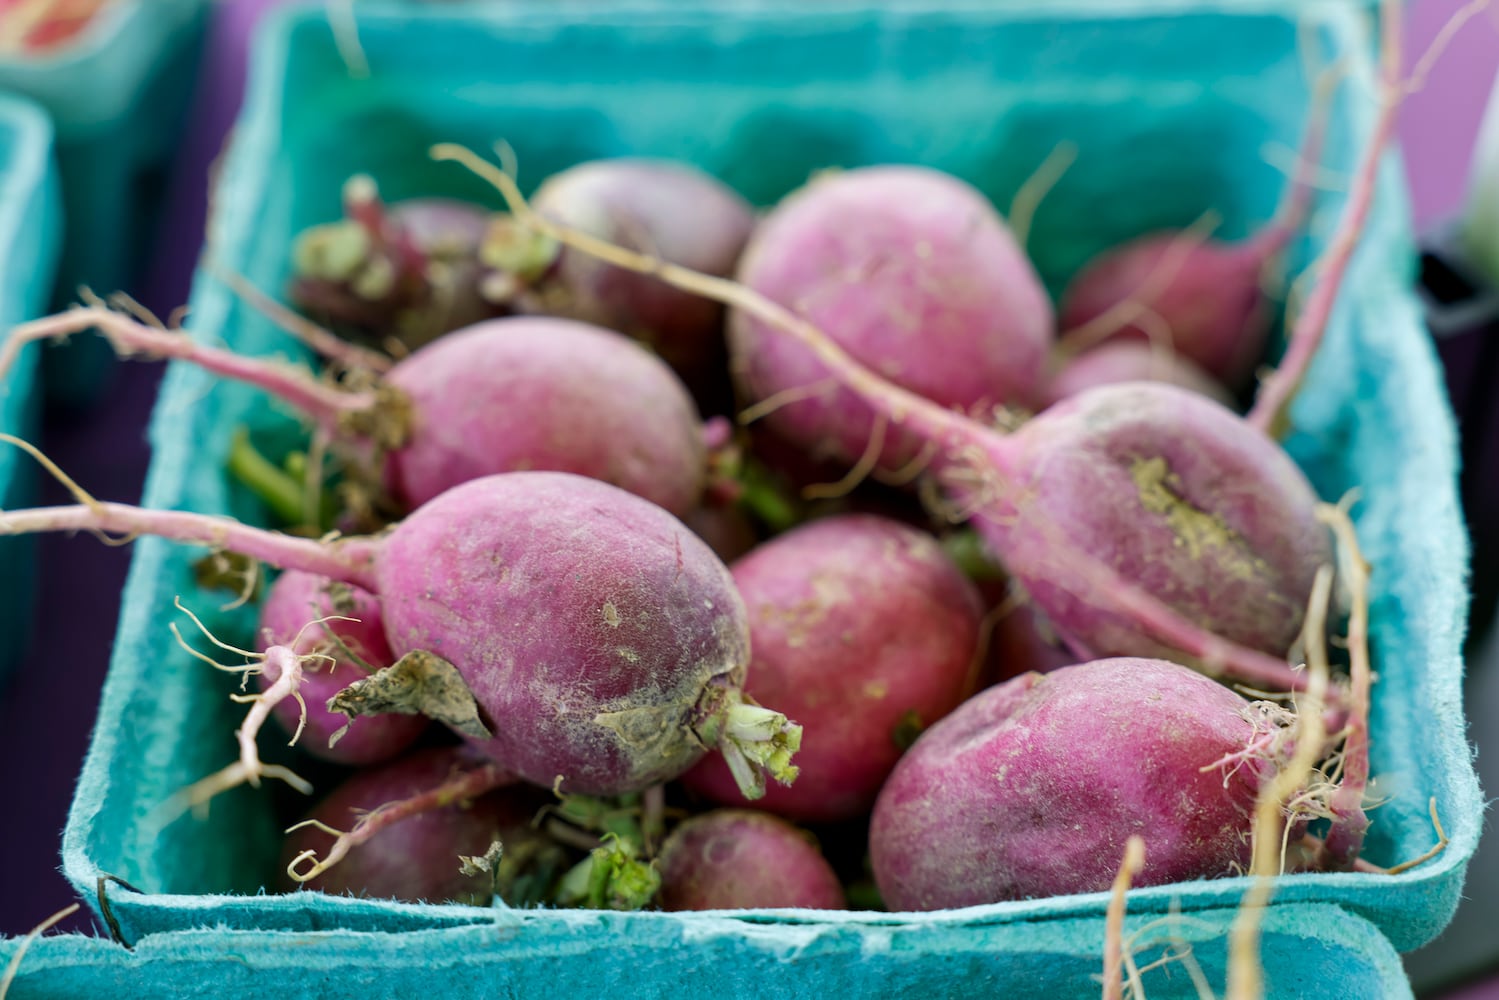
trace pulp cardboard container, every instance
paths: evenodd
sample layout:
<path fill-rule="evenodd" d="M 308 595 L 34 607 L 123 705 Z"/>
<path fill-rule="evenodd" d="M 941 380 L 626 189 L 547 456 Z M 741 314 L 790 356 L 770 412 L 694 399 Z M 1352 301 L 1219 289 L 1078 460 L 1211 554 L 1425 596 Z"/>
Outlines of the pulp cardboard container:
<path fill-rule="evenodd" d="M 701 994 L 710 982 L 715 997 L 905 996 L 918 991 L 955 1000 L 1000 996 L 1021 1000 L 1097 996 L 1102 970 L 1101 923 L 1085 918 L 1032 921 L 1003 927 L 963 925 L 945 934 L 939 962 L 930 951 L 931 928 L 920 921 L 876 929 L 764 923 L 727 914 L 650 914 L 629 922 L 614 914 L 572 912 L 549 915 L 498 912 L 472 926 L 393 933 L 341 931 L 268 932 L 210 929 L 152 934 L 127 949 L 107 940 L 68 935 L 40 939 L 24 956 L 11 1000 L 64 1000 L 120 992 L 135 996 L 231 996 L 245 1000 L 279 1000 L 291 996 L 337 1000 L 420 995 L 484 1000 L 552 995 L 663 997 Z M 1332 906 L 1288 905 L 1268 915 L 1262 945 L 1267 997 L 1360 1000 L 1413 996 L 1392 945 L 1366 920 Z M 1127 921 L 1125 935 L 1149 1000 L 1199 1000 L 1188 961 L 1216 993 L 1224 990 L 1226 942 L 1233 911 L 1212 910 L 1173 920 L 1138 916 Z M 15 953 L 16 941 L 0 941 L 0 968 Z M 1145 967 L 1167 955 L 1178 956 L 1146 972 Z"/>
<path fill-rule="evenodd" d="M 282 11 L 258 38 L 248 103 L 218 191 L 212 252 L 263 289 L 283 288 L 292 234 L 336 215 L 340 185 L 354 171 L 371 172 L 389 198 L 436 193 L 493 200 L 458 166 L 427 161 L 431 142 L 512 143 L 526 184 L 585 159 L 641 153 L 693 161 L 767 206 L 822 167 L 920 161 L 972 180 L 1001 207 L 1061 140 L 1079 143 L 1079 159 L 1039 210 L 1028 245 L 1052 290 L 1098 250 L 1156 226 L 1185 226 L 1211 206 L 1225 216 L 1224 236 L 1240 237 L 1272 215 L 1285 179 L 1261 154 L 1267 144 L 1297 145 L 1310 93 L 1297 45 L 1299 23 L 1352 73 L 1335 106 L 1327 168 L 1348 172 L 1372 127 L 1371 37 L 1352 6 L 1273 3 L 1002 4 L 832 1 L 804 10 L 799 4 L 516 3 L 431 13 L 418 24 L 372 2 L 359 8 L 372 77 L 349 78 L 318 7 Z M 1360 487 L 1357 521 L 1374 576 L 1373 635 L 1379 675 L 1371 718 L 1379 796 L 1366 858 L 1385 867 L 1421 855 L 1436 841 L 1427 808 L 1433 802 L 1452 840 L 1443 853 L 1402 875 L 1308 874 L 1278 880 L 1277 902 L 1334 904 L 1369 919 L 1402 951 L 1433 938 L 1451 916 L 1479 830 L 1481 803 L 1463 731 L 1460 691 L 1465 546 L 1456 499 L 1454 432 L 1433 355 L 1408 287 L 1412 254 L 1401 178 L 1392 157 L 1320 358 L 1295 409 L 1290 449 L 1326 499 Z M 282 826 L 306 805 L 277 789 L 239 790 L 215 802 L 208 817 L 155 825 L 152 813 L 175 792 L 229 760 L 239 715 L 226 680 L 179 650 L 168 630 L 178 595 L 227 641 L 250 642 L 256 612 L 195 588 L 192 563 L 202 552 L 146 538 L 137 544 L 100 719 L 64 835 L 65 873 L 92 899 L 101 872 L 127 880 L 137 891 L 109 884 L 109 903 L 125 937 L 189 928 L 418 932 L 497 919 L 485 909 L 267 893 Z M 806 943 L 892 971 L 914 960 L 939 977 L 956 942 L 1017 940 L 1043 919 L 1101 926 L 1106 898 L 1092 894 L 991 905 L 937 914 L 753 913 L 739 921 L 746 957 L 763 948 L 793 956 Z M 146 504 L 266 520 L 268 514 L 223 475 L 231 428 L 243 424 L 269 442 L 294 432 L 293 418 L 254 392 L 179 366 L 168 373 L 155 417 Z M 662 946 L 697 947 L 718 926 L 709 917 L 513 915 L 530 939 L 578 957 L 601 945 L 662 933 Z M 202 273 L 192 296 L 194 334 L 258 354 L 301 355 L 296 345 Z M 1138 914 L 1232 908 L 1247 883 L 1225 879 L 1136 890 L 1129 905 Z M 1323 196 L 1298 262 L 1320 247 L 1344 199 Z"/>
<path fill-rule="evenodd" d="M 66 213 L 63 256 L 58 268 L 52 304 L 62 307 L 77 300 L 77 287 L 85 284 L 100 294 L 133 290 L 147 250 L 169 163 L 185 115 L 196 63 L 195 42 L 209 13 L 210 0 L 113 0 L 69 43 L 38 55 L 0 57 L 0 89 L 31 97 L 44 107 L 55 122 Z M 45 367 L 49 396 L 66 404 L 82 404 L 102 386 L 113 354 L 97 339 L 81 338 L 48 350 Z"/>
<path fill-rule="evenodd" d="M 62 219 L 52 126 L 45 112 L 30 100 L 0 94 L 0 341 L 11 326 L 40 314 L 45 308 L 56 266 Z M 35 561 L 33 538 L 2 538 L 0 542 L 0 691 L 20 660 L 30 640 Z M 40 348 L 29 346 L 0 383 L 0 431 L 34 442 L 37 438 L 41 386 L 38 370 Z M 38 467 L 31 458 L 9 444 L 0 446 L 0 510 L 26 506 L 36 502 Z"/>

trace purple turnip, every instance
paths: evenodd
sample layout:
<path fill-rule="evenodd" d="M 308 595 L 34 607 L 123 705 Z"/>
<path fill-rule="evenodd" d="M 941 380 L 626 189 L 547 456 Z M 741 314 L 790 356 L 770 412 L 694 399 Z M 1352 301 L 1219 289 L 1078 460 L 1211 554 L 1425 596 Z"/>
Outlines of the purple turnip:
<path fill-rule="evenodd" d="M 1138 833 L 1146 840 L 1146 863 L 1135 884 L 1152 885 L 1235 874 L 1250 862 L 1249 821 L 1260 786 L 1275 772 L 1277 761 L 1239 755 L 1263 733 L 1260 714 L 1250 701 L 1187 668 L 1161 660 L 1109 659 L 1062 668 L 1045 675 L 1028 674 L 982 692 L 924 733 L 904 756 L 881 792 L 871 823 L 870 848 L 874 875 L 886 903 L 894 910 L 928 910 L 1109 889 L 1128 835 Z"/>
<path fill-rule="evenodd" d="M 546 801 L 540 789 L 517 785 L 457 800 L 388 825 L 341 864 L 301 884 L 285 872 L 276 879 L 276 889 L 289 892 L 299 884 L 324 893 L 428 902 L 458 902 L 487 906 L 498 880 L 463 873 L 461 859 L 483 856 L 497 839 L 503 847 L 501 856 L 519 859 L 542 844 L 543 837 L 530 823 Z M 297 858 L 325 850 L 336 835 L 327 831 L 352 828 L 360 815 L 440 784 L 473 763 L 473 751 L 463 748 L 427 749 L 353 774 L 313 808 L 290 832 L 281 850 L 281 870 L 293 868 Z"/>
<path fill-rule="evenodd" d="M 800 774 L 792 787 L 771 786 L 755 807 L 794 820 L 823 822 L 851 819 L 866 813 L 904 748 L 896 733 L 930 725 L 955 707 L 976 688 L 982 609 L 977 591 L 931 535 L 886 518 L 859 513 L 816 519 L 764 543 L 731 565 L 734 581 L 748 608 L 752 656 L 745 692 L 790 714 L 807 729 L 797 757 Z M 685 788 L 728 806 L 745 801 L 723 762 L 707 758 L 681 777 Z"/>
<path fill-rule="evenodd" d="M 707 461 L 702 422 L 685 387 L 664 363 L 620 334 L 575 321 L 545 317 L 513 317 L 490 320 L 450 334 L 397 362 L 372 388 L 356 390 L 326 385 L 301 370 L 199 344 L 180 331 L 157 330 L 108 309 L 80 307 L 17 327 L 0 350 L 0 375 L 8 368 L 23 343 L 98 328 L 121 352 L 188 360 L 222 376 L 256 385 L 311 418 L 328 434 L 379 460 L 381 481 L 399 510 L 409 510 L 468 480 L 514 469 L 573 472 L 611 482 L 681 515 L 695 507 L 705 486 Z"/>
<path fill-rule="evenodd" d="M 1295 237 L 1311 207 L 1313 173 L 1318 167 L 1333 76 L 1330 71 L 1319 82 L 1298 166 L 1281 213 L 1266 226 L 1245 240 L 1233 242 L 1210 239 L 1203 223 L 1215 220 L 1211 214 L 1183 231 L 1150 233 L 1099 255 L 1071 280 L 1059 308 L 1063 347 L 1083 349 L 1106 336 L 1150 340 L 1185 357 L 1232 391 L 1243 389 L 1261 358 L 1273 318 L 1272 305 L 1264 291 L 1268 269 Z"/>
<path fill-rule="evenodd" d="M 326 709 L 327 702 L 354 681 L 391 665 L 397 660 L 386 641 L 379 602 L 366 591 L 311 574 L 292 571 L 279 574 L 261 606 L 260 630 L 261 650 L 280 644 L 305 657 L 316 652 L 330 658 L 305 661 L 300 691 L 306 708 L 286 699 L 275 704 L 272 714 L 288 733 L 302 729 L 301 747 L 313 757 L 350 765 L 371 765 L 395 756 L 411 746 L 427 727 L 430 720 L 420 715 L 384 714 L 351 720 L 346 715 Z M 263 692 L 281 679 L 278 664 L 268 661 L 256 680 Z M 309 623 L 329 616 L 337 618 L 309 627 Z"/>
<path fill-rule="evenodd" d="M 885 165 L 822 175 L 781 201 L 756 229 L 737 272 L 737 281 L 815 325 L 849 355 L 893 383 L 941 405 L 981 414 L 1000 405 L 1034 406 L 1051 340 L 1052 310 L 1040 280 L 1001 217 L 979 192 L 952 176 L 921 167 Z M 736 309 L 730 315 L 730 345 L 737 384 L 751 401 L 779 400 L 765 420 L 777 431 L 814 455 L 852 462 L 869 452 L 882 468 L 897 469 L 920 455 L 924 441 L 876 415 L 887 415 L 831 373 L 816 354 L 759 315 Z"/>
<path fill-rule="evenodd" d="M 656 861 L 661 878 L 657 899 L 660 909 L 671 911 L 776 908 L 843 909 L 847 906 L 840 882 L 810 836 L 785 821 L 765 813 L 746 809 L 721 809 L 690 818 L 677 827 L 667 839 Z"/>
<path fill-rule="evenodd" d="M 358 174 L 346 183 L 343 193 L 345 219 L 312 227 L 298 234 L 292 249 L 293 273 L 288 292 L 293 304 L 311 316 L 357 334 L 378 346 L 392 337 L 408 350 L 504 311 L 479 295 L 481 272 L 477 254 L 491 215 L 483 207 L 445 198 L 416 198 L 389 205 L 382 203 L 374 179 Z"/>
<path fill-rule="evenodd" d="M 1122 339 L 1107 342 L 1067 360 L 1047 384 L 1042 399 L 1043 408 L 1096 386 L 1135 381 L 1160 381 L 1198 392 L 1232 408 L 1236 403 L 1227 388 L 1184 356 L 1142 341 Z"/>
<path fill-rule="evenodd" d="M 484 287 L 492 299 L 523 311 L 570 317 L 623 332 L 645 343 L 663 357 L 697 393 L 721 376 L 724 363 L 723 308 L 719 304 L 569 250 L 552 241 L 538 240 L 505 216 L 495 219 L 478 254 L 491 273 Z M 662 160 L 619 158 L 582 163 L 547 178 L 533 195 L 532 208 L 561 224 L 705 273 L 726 276 L 732 273 L 755 221 L 752 206 L 722 182 L 687 164 Z"/>
<path fill-rule="evenodd" d="M 789 783 L 802 728 L 776 712 L 751 704 L 741 695 L 750 643 L 745 609 L 725 565 L 679 520 L 647 501 L 605 483 L 563 472 L 518 472 L 477 479 L 443 494 L 379 536 L 317 541 L 252 528 L 227 518 L 98 502 L 0 514 L 0 533 L 89 530 L 160 536 L 231 550 L 279 567 L 317 574 L 362 588 L 378 597 L 391 650 L 415 670 L 390 678 L 397 693 L 414 677 L 424 682 L 403 710 L 441 708 L 447 720 L 507 772 L 544 786 L 600 796 L 636 791 L 678 776 L 715 746 L 725 753 L 748 796 L 763 789 L 764 773 Z"/>

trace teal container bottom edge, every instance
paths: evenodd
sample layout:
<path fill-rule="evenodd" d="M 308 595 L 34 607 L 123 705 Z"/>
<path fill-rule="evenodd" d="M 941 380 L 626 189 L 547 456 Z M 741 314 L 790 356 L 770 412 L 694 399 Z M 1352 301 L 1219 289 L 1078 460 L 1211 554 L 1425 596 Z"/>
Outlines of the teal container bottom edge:
<path fill-rule="evenodd" d="M 582 919 L 557 910 L 518 910 L 446 904 L 425 904 L 307 892 L 183 895 L 144 893 L 103 871 L 80 879 L 77 866 L 67 866 L 68 877 L 81 897 L 127 944 L 154 935 L 209 925 L 294 933 L 339 929 L 353 933 L 404 932 L 487 923 L 501 913 L 520 923 L 544 925 L 553 920 Z M 1400 951 L 1410 950 L 1436 937 L 1449 921 L 1461 891 L 1464 868 L 1459 865 L 1431 878 L 1416 871 L 1389 878 L 1412 880 L 1398 895 L 1382 900 L 1383 890 L 1365 874 L 1293 874 L 1278 877 L 1271 897 L 1272 907 L 1338 907 L 1377 925 Z M 921 913 L 869 911 L 759 910 L 742 912 L 737 919 L 752 926 L 798 928 L 808 933 L 880 936 L 896 925 L 940 940 L 944 934 L 993 931 L 1039 921 L 1097 920 L 1110 898 L 1105 893 L 1093 893 Z M 1215 912 L 1237 906 L 1252 882 L 1245 877 L 1132 889 L 1130 911 L 1164 919 L 1175 913 Z M 660 914 L 614 914 L 614 920 L 656 919 Z"/>
<path fill-rule="evenodd" d="M 47 1000 L 143 990 L 154 996 L 218 995 L 283 1000 L 288 996 L 359 1000 L 380 996 L 435 996 L 443 1000 L 608 995 L 621 998 L 690 996 L 808 998 L 839 996 L 928 996 L 1051 1000 L 1100 994 L 1104 945 L 1101 923 L 1085 919 L 1027 920 L 1003 927 L 957 927 L 927 932 L 899 925 L 862 932 L 786 925 L 768 926 L 716 913 L 698 914 L 691 924 L 672 914 L 627 915 L 564 910 L 545 925 L 529 926 L 500 911 L 481 924 L 394 934 L 332 930 L 289 932 L 203 928 L 147 936 L 128 950 L 107 940 L 68 935 L 40 939 L 23 959 L 12 1000 Z M 1371 924 L 1337 907 L 1292 905 L 1266 912 L 1259 949 L 1267 997 L 1327 1000 L 1411 997 L 1396 951 Z M 1228 936 L 1236 915 L 1231 909 L 1170 916 L 1128 914 L 1122 939 L 1132 974 L 1150 1000 L 1199 999 L 1199 981 L 1221 996 L 1227 980 Z M 0 940 L 0 965 L 13 954 L 18 942 Z"/>

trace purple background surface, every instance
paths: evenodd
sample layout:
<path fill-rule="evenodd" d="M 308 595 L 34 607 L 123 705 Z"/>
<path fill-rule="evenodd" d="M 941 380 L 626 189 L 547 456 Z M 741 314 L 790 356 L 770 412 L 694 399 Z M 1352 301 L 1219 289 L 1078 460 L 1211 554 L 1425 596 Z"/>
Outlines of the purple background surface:
<path fill-rule="evenodd" d="M 10 808 L 0 824 L 0 934 L 19 935 L 73 900 L 72 890 L 57 870 L 60 839 L 74 778 L 81 767 L 111 646 L 130 549 L 105 547 L 92 537 L 48 537 L 42 539 L 38 642 L 26 665 L 0 697 L 0 759 L 8 762 Z M 1499 4 L 1458 33 L 1421 90 L 1408 98 L 1399 129 L 1418 227 L 1429 230 L 1451 216 L 1464 199 L 1473 142 L 1499 63 Z M 163 314 L 187 300 L 192 268 L 203 231 L 209 165 L 221 148 L 242 91 L 245 43 L 260 14 L 279 0 L 232 0 L 221 5 L 207 41 L 210 49 L 195 98 L 194 124 L 181 147 L 173 201 L 138 297 Z M 160 371 L 156 365 L 122 364 L 91 411 L 49 414 L 42 446 L 87 489 L 103 499 L 138 500 L 149 455 L 144 435 Z M 1480 979 L 1458 993 L 1423 988 L 1424 995 L 1461 1000 L 1499 1000 L 1499 937 L 1489 898 L 1499 896 L 1499 883 L 1480 850 L 1463 909 L 1445 938 L 1412 958 L 1412 974 L 1418 983 L 1438 984 L 1454 975 Z M 1462 4 L 1457 0 L 1423 0 L 1410 6 L 1407 52 L 1419 54 Z M 1494 712 L 1470 712 L 1473 739 L 1499 757 L 1499 697 L 1490 689 L 1482 696 L 1496 703 Z M 58 929 L 94 932 L 90 919 L 78 914 Z M 1484 770 L 1485 788 L 1499 787 L 1499 773 L 1490 762 Z M 1473 678 L 1494 677 L 1499 667 L 1478 662 Z M 68 502 L 62 490 L 48 486 L 45 503 Z"/>

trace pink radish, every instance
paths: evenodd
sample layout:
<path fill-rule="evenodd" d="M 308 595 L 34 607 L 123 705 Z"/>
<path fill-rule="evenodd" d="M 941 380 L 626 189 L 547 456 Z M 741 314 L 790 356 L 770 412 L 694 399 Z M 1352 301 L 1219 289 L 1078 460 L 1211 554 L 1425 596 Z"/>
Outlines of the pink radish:
<path fill-rule="evenodd" d="M 1335 72 L 1330 70 L 1319 77 L 1295 174 L 1283 206 L 1275 219 L 1249 238 L 1234 243 L 1210 239 L 1207 230 L 1217 217 L 1211 212 L 1186 230 L 1151 233 L 1105 252 L 1084 267 L 1067 286 L 1059 308 L 1063 350 L 1074 354 L 1108 337 L 1148 340 L 1183 357 L 1233 392 L 1244 388 L 1261 359 L 1274 316 L 1264 289 L 1271 264 L 1282 255 L 1303 224 L 1312 204 L 1314 173 L 1318 167 Z"/>
<path fill-rule="evenodd" d="M 1065 544 L 1094 555 L 1117 576 L 1160 598 L 1189 620 L 1224 638 L 1280 657 L 1298 636 L 1314 574 L 1330 557 L 1330 542 L 1315 514 L 1317 497 L 1303 474 L 1285 452 L 1219 404 L 1190 391 L 1158 383 L 1127 383 L 1093 389 L 1053 406 L 1009 437 L 963 431 L 984 453 L 983 464 L 967 483 L 961 469 L 952 485 L 959 502 L 984 503 L 985 491 L 994 490 L 993 505 L 974 517 L 974 526 L 1058 629 L 1095 655 L 1164 655 L 1184 651 L 1165 636 L 1153 638 L 1134 615 L 1109 611 L 1103 580 L 1080 579 L 1061 566 L 1057 526 L 1065 526 Z"/>
<path fill-rule="evenodd" d="M 881 784 L 905 748 L 896 733 L 929 725 L 956 707 L 976 686 L 982 610 L 977 592 L 932 536 L 883 517 L 850 513 L 813 520 L 760 546 L 730 566 L 735 584 L 748 608 L 752 655 L 746 693 L 786 711 L 808 729 L 797 756 L 800 771 L 794 786 L 770 786 L 756 808 L 799 821 L 827 822 L 854 818 L 869 811 Z M 685 788 L 728 806 L 745 801 L 729 771 L 719 760 L 706 759 L 681 777 Z"/>
<path fill-rule="evenodd" d="M 1110 659 L 1020 677 L 978 695 L 919 737 L 882 790 L 871 821 L 870 846 L 873 870 L 883 898 L 894 910 L 928 910 L 1109 889 L 1128 834 L 1139 833 L 1146 843 L 1146 863 L 1135 884 L 1150 885 L 1231 875 L 1249 864 L 1249 820 L 1260 786 L 1275 772 L 1276 760 L 1239 758 L 1245 747 L 1261 735 L 1254 706 L 1234 692 L 1184 667 L 1161 660 Z"/>
<path fill-rule="evenodd" d="M 1141 341 L 1121 339 L 1110 341 L 1069 359 L 1047 384 L 1043 400 L 1044 407 L 1095 386 L 1133 381 L 1159 381 L 1195 391 L 1232 408 L 1236 403 L 1227 388 L 1186 357 Z"/>
<path fill-rule="evenodd" d="M 497 839 L 505 851 L 519 855 L 523 846 L 543 836 L 530 828 L 532 819 L 545 803 L 545 795 L 527 786 L 514 786 L 455 801 L 387 826 L 340 865 L 304 883 L 307 888 L 335 894 L 429 902 L 489 903 L 495 880 L 463 874 L 460 858 L 483 856 Z M 437 785 L 472 762 L 473 753 L 465 748 L 430 749 L 359 771 L 325 797 L 290 832 L 281 850 L 281 868 L 288 868 L 304 852 L 320 851 L 334 840 L 328 829 L 340 830 L 353 826 L 360 815 Z M 276 888 L 287 892 L 299 885 L 288 874 L 278 878 Z"/>
<path fill-rule="evenodd" d="M 1090 326 L 1113 323 L 1117 328 L 1112 336 L 1160 342 L 1161 346 L 1180 354 L 1228 386 L 1243 387 L 1262 355 L 1273 317 L 1263 289 L 1268 262 L 1282 252 L 1296 232 L 1293 224 L 1281 223 L 1269 227 L 1244 243 L 1222 243 L 1205 240 L 1189 231 L 1147 235 L 1109 252 L 1085 266 L 1065 292 L 1059 309 L 1064 341 L 1094 339 L 1085 335 Z M 1110 317 L 1131 307 L 1134 302 L 1151 316 L 1151 323 L 1139 318 L 1118 323 Z"/>
<path fill-rule="evenodd" d="M 704 486 L 706 459 L 701 420 L 684 386 L 663 363 L 617 334 L 574 321 L 544 317 L 518 317 L 494 321 L 451 334 L 391 369 L 384 383 L 405 395 L 414 411 L 409 441 L 388 459 L 386 477 L 392 492 L 414 507 L 463 482 L 496 472 L 538 470 L 572 472 L 610 482 L 680 515 L 695 507 Z"/>
<path fill-rule="evenodd" d="M 744 809 L 721 809 L 690 818 L 677 827 L 667 839 L 656 861 L 662 878 L 656 899 L 662 910 L 681 911 L 768 908 L 842 909 L 847 906 L 840 881 L 810 836 L 785 821 L 765 813 Z"/>
<path fill-rule="evenodd" d="M 17 327 L 0 350 L 0 375 L 8 368 L 22 344 L 99 327 L 120 352 L 188 360 L 219 375 L 255 385 L 310 417 L 329 434 L 382 458 L 382 481 L 399 509 L 411 509 L 468 480 L 495 473 L 531 469 L 572 472 L 613 483 L 681 515 L 694 508 L 705 485 L 707 460 L 701 420 L 684 386 L 664 363 L 622 335 L 574 321 L 539 316 L 495 319 L 450 334 L 397 362 L 371 390 L 347 390 L 324 384 L 300 370 L 198 344 L 181 332 L 155 329 L 102 308 L 77 308 Z"/>
<path fill-rule="evenodd" d="M 1034 405 L 1053 329 L 1051 305 L 1035 272 L 1000 216 L 979 192 L 954 177 L 921 167 L 891 166 L 862 168 L 818 177 L 780 202 L 756 229 L 737 273 L 738 281 L 817 326 L 853 358 L 899 386 L 942 405 L 979 413 L 1000 405 Z M 883 412 L 830 373 L 816 354 L 760 317 L 739 309 L 730 316 L 730 343 L 736 380 L 751 401 L 781 400 L 766 422 L 813 455 L 851 462 L 868 452 L 883 468 L 896 469 L 920 455 L 923 439 L 875 417 Z M 883 445 L 870 439 L 883 431 Z"/>
<path fill-rule="evenodd" d="M 297 306 L 318 319 L 358 333 L 367 340 L 380 345 L 392 337 L 410 350 L 502 311 L 479 295 L 480 267 L 476 256 L 490 216 L 481 206 L 440 198 L 416 198 L 385 206 L 372 178 L 358 174 L 346 183 L 343 193 L 345 219 L 312 227 L 299 234 L 292 249 L 293 273 L 288 295 Z"/>
<path fill-rule="evenodd" d="M 248 527 L 231 519 L 97 502 L 0 514 L 0 533 L 89 530 L 159 536 L 226 549 L 287 569 L 298 569 L 357 586 L 378 596 L 390 647 L 397 657 L 419 659 L 442 686 L 422 688 L 417 695 L 443 694 L 444 700 L 407 703 L 420 711 L 440 704 L 448 720 L 496 762 L 495 781 L 513 774 L 540 785 L 593 795 L 624 794 L 675 778 L 715 746 L 727 755 L 748 796 L 763 790 L 764 774 L 792 782 L 801 727 L 775 712 L 746 702 L 741 691 L 749 654 L 745 610 L 727 569 L 689 529 L 661 508 L 608 484 L 566 473 L 517 472 L 475 480 L 446 492 L 379 536 L 316 541 Z M 464 713 L 446 673 L 449 664 L 474 700 Z"/>
<path fill-rule="evenodd" d="M 394 757 L 408 748 L 430 724 L 422 715 L 385 714 L 355 720 L 326 708 L 327 702 L 352 682 L 391 665 L 396 659 L 386 640 L 378 600 L 366 591 L 307 573 L 289 571 L 278 576 L 261 606 L 260 631 L 262 651 L 272 645 L 286 645 L 299 655 L 324 654 L 333 660 L 309 660 L 304 663 L 301 692 L 306 709 L 292 701 L 279 701 L 271 711 L 287 733 L 304 729 L 299 745 L 314 757 L 350 765 L 369 765 Z M 269 690 L 281 677 L 277 662 L 269 660 L 256 678 L 262 691 Z M 308 629 L 308 623 L 328 616 L 339 617 Z"/>
<path fill-rule="evenodd" d="M 493 270 L 484 287 L 491 298 L 524 311 L 571 317 L 623 332 L 646 343 L 666 360 L 695 390 L 721 370 L 725 360 L 721 305 L 570 251 L 551 241 L 536 241 L 506 216 L 495 219 L 479 256 Z M 687 164 L 651 159 L 623 158 L 585 162 L 547 178 L 532 197 L 533 209 L 563 224 L 708 274 L 731 275 L 754 223 L 753 209 L 742 197 L 718 180 Z"/>

